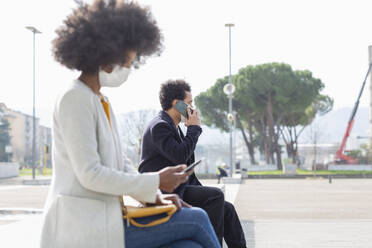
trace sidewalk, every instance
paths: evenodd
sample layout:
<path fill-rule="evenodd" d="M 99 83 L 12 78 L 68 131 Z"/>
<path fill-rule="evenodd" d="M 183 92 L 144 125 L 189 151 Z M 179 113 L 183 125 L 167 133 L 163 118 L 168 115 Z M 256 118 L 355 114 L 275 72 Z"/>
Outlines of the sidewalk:
<path fill-rule="evenodd" d="M 33 216 L 25 218 L 21 221 L 16 222 L 9 224 L 4 225 L 0 225 L 0 247 L 9 248 L 19 248 L 23 247 L 32 248 L 39 248 L 40 233 L 42 222 L 41 224 L 42 219 L 40 214 L 36 216 Z"/>
<path fill-rule="evenodd" d="M 11 185 L 0 185 L 0 199 L 7 199 L 7 201 L 0 201 L 0 247 L 13 248 L 25 247 L 30 248 L 37 248 L 39 243 L 40 231 L 42 223 L 42 214 L 27 214 L 27 212 L 34 211 L 41 211 L 49 188 L 49 186 L 31 186 L 19 185 L 22 179 L 13 180 Z M 239 185 L 234 185 L 230 186 L 224 187 L 225 195 L 226 199 L 233 202 L 238 192 Z M 220 187 L 224 185 L 217 185 L 215 181 L 206 181 L 202 182 L 212 186 L 212 185 Z M 8 211 L 18 212 L 23 210 L 23 214 L 4 214 Z M 19 183 L 15 183 L 16 180 Z"/>
<path fill-rule="evenodd" d="M 371 231 L 372 229 L 372 220 L 317 220 L 307 219 L 297 220 L 276 220 L 266 220 L 242 221 L 245 232 L 247 243 L 247 247 L 252 248 L 312 248 L 372 248 L 372 243 Z"/>
<path fill-rule="evenodd" d="M 249 248 L 347 248 L 372 248 L 372 180 L 354 179 L 338 179 L 329 184 L 327 180 L 247 180 L 240 184 L 225 184 L 225 199 L 234 203 L 242 222 Z M 23 220 L 6 220 L 0 221 L 0 247 L 37 247 L 41 225 L 41 215 L 31 216 L 25 215 L 19 218 Z M 21 208 L 29 208 L 33 205 L 42 206 L 49 186 L 32 186 L 14 185 L 6 186 L 0 185 L 0 199 L 4 199 L 5 194 L 13 195 L 13 201 L 10 197 L 8 202 L 0 201 L 1 204 Z M 206 180 L 209 185 L 217 182 L 212 180 Z"/>
<path fill-rule="evenodd" d="M 2 178 L 0 180 L 0 186 L 3 185 L 49 185 L 51 181 L 52 176 L 38 176 L 34 178 L 36 179 L 32 179 L 32 176 L 18 176 L 20 177 Z"/>
<path fill-rule="evenodd" d="M 360 179 L 338 179 L 329 184 L 327 180 L 290 180 L 267 179 L 265 180 L 247 180 L 242 184 L 235 202 L 235 206 L 242 221 L 249 247 L 258 248 L 275 248 L 279 247 L 288 248 L 337 248 L 341 247 L 358 248 L 372 248 L 372 181 Z"/>

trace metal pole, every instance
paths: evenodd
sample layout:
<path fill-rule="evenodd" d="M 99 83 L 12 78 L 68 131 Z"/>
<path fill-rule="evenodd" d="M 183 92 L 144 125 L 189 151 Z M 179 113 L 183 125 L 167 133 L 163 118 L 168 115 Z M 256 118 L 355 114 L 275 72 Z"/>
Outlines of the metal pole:
<path fill-rule="evenodd" d="M 224 25 L 229 28 L 229 84 L 230 88 L 229 97 L 229 114 L 232 115 L 232 85 L 231 66 L 231 27 L 233 27 L 235 25 L 231 23 L 227 24 Z M 234 168 L 235 167 L 233 164 L 233 149 L 232 130 L 232 121 L 229 121 L 230 145 L 230 177 L 232 177 Z"/>
<path fill-rule="evenodd" d="M 233 87 L 231 77 L 231 27 L 235 27 L 233 23 L 228 23 L 224 26 L 229 28 L 229 87 L 230 89 L 225 92 L 225 93 L 229 95 L 229 116 L 233 116 L 232 113 L 232 101 Z M 234 168 L 235 167 L 233 163 L 233 149 L 232 130 L 232 121 L 234 120 L 229 120 L 230 141 L 230 177 L 232 177 Z"/>
<path fill-rule="evenodd" d="M 236 141 L 236 114 L 237 114 L 235 110 L 233 113 L 234 118 L 233 125 L 233 161 L 235 173 L 236 173 L 237 168 L 236 167 L 237 162 L 236 155 L 236 150 L 237 146 Z"/>
<path fill-rule="evenodd" d="M 26 29 L 29 29 L 33 34 L 33 131 L 32 150 L 32 178 L 35 179 L 35 163 L 36 145 L 36 126 L 35 107 L 35 35 L 41 32 L 34 27 L 30 26 L 27 26 Z"/>
<path fill-rule="evenodd" d="M 36 133 L 35 108 L 35 32 L 33 32 L 33 133 L 32 152 L 32 178 L 35 179 L 35 159 Z"/>
<path fill-rule="evenodd" d="M 371 151 L 372 147 L 372 76 L 370 76 L 370 111 L 369 115 L 370 121 L 370 133 L 371 133 L 369 145 L 369 148 Z M 369 46 L 368 49 L 369 54 L 368 59 L 369 64 L 371 64 L 372 62 L 372 46 Z"/>

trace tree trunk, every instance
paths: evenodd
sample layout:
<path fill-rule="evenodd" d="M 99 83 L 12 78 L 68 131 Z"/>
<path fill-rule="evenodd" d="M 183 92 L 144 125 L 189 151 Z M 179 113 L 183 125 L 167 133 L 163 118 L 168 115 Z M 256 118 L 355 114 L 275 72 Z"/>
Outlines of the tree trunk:
<path fill-rule="evenodd" d="M 290 127 L 286 127 L 286 128 L 289 138 L 285 138 L 284 133 L 282 130 L 282 135 L 284 140 L 286 144 L 286 149 L 288 157 L 292 159 L 292 163 L 296 163 L 297 153 L 297 145 L 295 127 Z M 292 128 L 295 130 L 292 133 Z"/>
<path fill-rule="evenodd" d="M 291 153 L 292 157 L 291 155 L 292 161 L 293 162 L 291 163 L 296 164 L 297 158 L 297 151 L 295 147 L 295 145 L 296 144 L 292 143 L 292 149 Z"/>
<path fill-rule="evenodd" d="M 275 149 L 274 145 L 274 123 L 272 105 L 271 94 L 269 93 L 267 101 L 266 110 L 268 125 L 268 129 L 269 133 L 268 142 L 269 152 L 271 160 L 274 161 L 274 157 L 273 154 Z"/>
<path fill-rule="evenodd" d="M 265 162 L 268 164 L 270 164 L 270 153 L 269 149 L 268 140 L 266 129 L 265 120 L 263 115 L 260 120 L 261 126 L 260 131 L 261 129 L 261 133 L 264 143 L 264 148 L 265 158 Z"/>
<path fill-rule="evenodd" d="M 298 139 L 300 135 L 304 129 L 306 127 L 304 127 L 298 132 L 296 131 L 296 127 L 292 127 L 290 130 L 293 128 L 293 133 L 291 130 L 290 134 L 291 138 L 290 136 L 291 141 L 290 145 L 291 151 L 291 157 L 294 164 L 297 164 L 298 158 Z"/>
<path fill-rule="evenodd" d="M 277 144 L 276 149 L 275 149 L 277 161 L 275 162 L 277 162 L 277 166 L 278 170 L 282 170 L 283 166 L 282 168 L 281 152 L 280 146 L 281 145 Z"/>
<path fill-rule="evenodd" d="M 252 149 L 248 152 L 250 152 L 250 155 L 252 159 L 252 164 L 257 164 L 254 157 L 254 152 L 253 135 L 253 126 L 252 119 L 249 113 L 247 113 L 248 129 L 249 138 L 250 142 L 250 149 Z"/>
<path fill-rule="evenodd" d="M 256 164 L 254 157 L 254 149 L 252 139 L 249 142 L 246 136 L 245 132 L 240 119 L 238 114 L 237 113 L 236 118 L 238 126 L 242 133 L 243 138 L 247 147 L 249 153 L 251 164 Z"/>
<path fill-rule="evenodd" d="M 277 161 L 277 166 L 279 170 L 282 170 L 282 166 L 281 153 L 281 148 L 278 142 L 279 141 L 280 133 L 280 120 L 278 120 L 277 127 L 277 132 L 275 134 L 275 141 L 274 139 L 275 150 Z"/>

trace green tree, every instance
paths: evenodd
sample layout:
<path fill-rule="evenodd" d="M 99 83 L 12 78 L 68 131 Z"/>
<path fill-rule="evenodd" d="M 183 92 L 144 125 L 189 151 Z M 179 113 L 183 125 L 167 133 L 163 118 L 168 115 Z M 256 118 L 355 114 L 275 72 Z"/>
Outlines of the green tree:
<path fill-rule="evenodd" d="M 256 128 L 260 135 L 267 164 L 274 161 L 274 153 L 276 156 L 276 162 L 279 168 L 281 168 L 281 148 L 278 143 L 280 138 L 283 121 L 293 113 L 302 112 L 311 102 L 311 100 L 318 91 L 313 88 L 320 88 L 321 84 L 320 80 L 313 79 L 310 72 L 304 71 L 293 71 L 289 65 L 281 63 L 271 63 L 254 66 L 247 66 L 239 71 L 237 82 L 237 95 L 240 95 L 239 99 L 242 99 L 251 110 L 251 115 L 256 116 Z M 308 82 L 312 79 L 312 84 Z"/>
<path fill-rule="evenodd" d="M 248 66 L 239 70 L 238 74 L 233 76 L 233 83 L 236 88 L 233 98 L 234 110 L 238 111 L 236 119 L 238 126 L 241 130 L 251 158 L 251 162 L 255 163 L 253 155 L 254 151 L 253 147 L 258 145 L 260 149 L 265 155 L 265 159 L 267 163 L 276 163 L 281 170 L 281 148 L 279 144 L 279 140 L 287 131 L 291 132 L 300 125 L 307 126 L 318 112 L 325 112 L 332 107 L 327 103 L 332 102 L 330 98 L 319 94 L 324 87 L 323 83 L 319 79 L 313 78 L 311 72 L 307 71 L 293 71 L 291 67 L 287 64 L 279 63 L 271 63 L 254 66 Z M 203 122 L 210 126 L 214 126 L 224 131 L 228 131 L 228 125 L 226 117 L 228 104 L 226 95 L 223 92 L 224 85 L 228 82 L 227 77 L 217 80 L 216 84 L 206 91 L 200 94 L 195 100 L 202 114 Z M 296 133 L 294 138 L 286 140 L 288 152 L 288 142 L 292 142 L 297 147 L 296 143 L 300 133 Z"/>
<path fill-rule="evenodd" d="M 198 108 L 201 112 L 202 119 L 204 124 L 208 126 L 217 128 L 228 133 L 229 129 L 229 124 L 227 119 L 228 109 L 228 98 L 223 91 L 223 87 L 228 83 L 228 77 L 224 77 L 223 79 L 218 79 L 216 83 L 209 89 L 205 92 L 202 93 L 195 98 L 195 102 Z M 234 108 L 237 112 L 236 117 L 236 121 L 238 128 L 242 133 L 244 140 L 249 152 L 250 158 L 252 164 L 256 164 L 254 157 L 254 145 L 252 125 L 247 125 L 247 118 L 249 121 L 249 116 L 243 116 L 247 113 L 248 106 L 244 106 L 245 103 L 236 98 L 235 93 L 233 99 L 233 104 Z M 248 128 L 249 133 L 247 136 L 245 130 Z M 235 81 L 235 75 L 233 81 Z"/>
<path fill-rule="evenodd" d="M 319 93 L 323 88 L 323 85 L 320 89 L 315 83 L 314 88 L 318 90 L 312 94 L 312 98 L 303 98 L 299 105 L 303 104 L 301 108 L 296 108 L 291 111 L 287 112 L 283 120 L 281 129 L 282 137 L 286 145 L 286 149 L 288 157 L 292 158 L 292 162 L 296 163 L 298 155 L 298 140 L 304 129 L 313 121 L 316 116 L 320 116 L 324 115 L 330 111 L 333 107 L 333 99 L 326 95 L 323 95 Z M 305 92 L 312 89 L 305 88 L 301 90 Z"/>
<path fill-rule="evenodd" d="M 10 137 L 11 139 L 9 132 L 9 123 L 7 119 L 5 117 L 3 113 L 4 112 L 0 112 L 0 161 L 8 161 L 8 155 L 5 151 L 6 145 L 7 147 L 10 143 Z"/>

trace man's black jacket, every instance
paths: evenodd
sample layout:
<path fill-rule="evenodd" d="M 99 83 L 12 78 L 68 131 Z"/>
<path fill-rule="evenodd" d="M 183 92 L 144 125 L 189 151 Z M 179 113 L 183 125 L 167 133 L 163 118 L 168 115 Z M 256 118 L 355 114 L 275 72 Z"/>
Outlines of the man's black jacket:
<path fill-rule="evenodd" d="M 197 142 L 202 130 L 199 126 L 188 126 L 186 136 L 183 135 L 181 129 L 177 128 L 169 115 L 165 111 L 161 111 L 150 123 L 146 129 L 143 136 L 142 144 L 141 161 L 139 167 L 139 172 L 151 172 L 158 171 L 167 166 L 173 166 L 181 164 L 185 164 L 189 165 L 195 161 L 194 152 Z M 180 185 L 173 193 L 177 193 L 182 199 L 186 184 L 187 185 L 202 185 L 193 173 L 186 183 Z"/>

